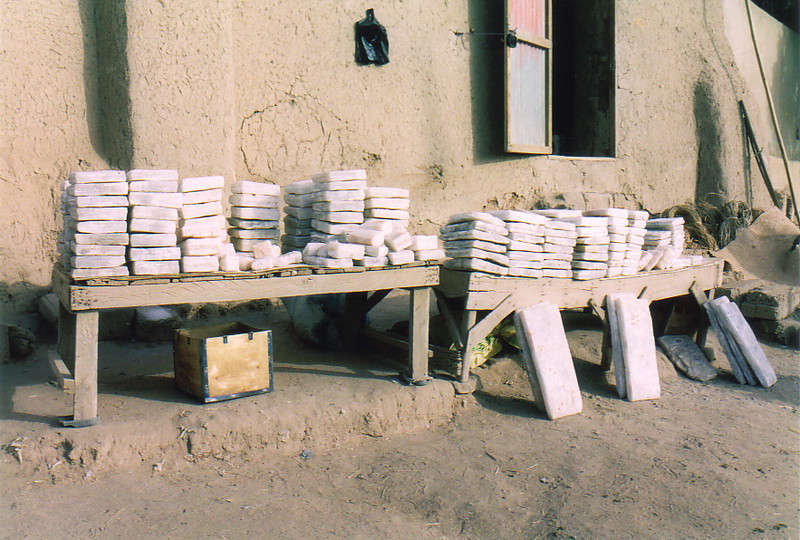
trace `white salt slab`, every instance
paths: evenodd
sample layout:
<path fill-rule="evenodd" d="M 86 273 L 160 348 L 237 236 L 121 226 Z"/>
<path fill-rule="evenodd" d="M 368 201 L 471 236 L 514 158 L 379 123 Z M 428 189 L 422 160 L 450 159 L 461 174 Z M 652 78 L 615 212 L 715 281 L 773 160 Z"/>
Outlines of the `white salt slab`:
<path fill-rule="evenodd" d="M 398 198 L 365 198 L 365 209 L 373 209 L 377 208 L 384 209 L 405 210 L 409 208 L 411 200 Z"/>
<path fill-rule="evenodd" d="M 217 255 L 220 253 L 222 244 L 218 238 L 190 238 L 180 242 L 179 255 L 188 256 L 204 255 L 205 256 Z"/>
<path fill-rule="evenodd" d="M 478 240 L 457 240 L 455 241 L 445 241 L 443 245 L 446 251 L 453 250 L 475 248 L 493 252 L 494 253 L 504 254 L 508 251 L 506 246 L 499 244 Z"/>
<path fill-rule="evenodd" d="M 178 218 L 178 210 L 174 208 L 161 207 L 155 206 L 137 206 L 130 207 L 130 217 L 137 219 L 148 219 L 165 220 L 177 222 Z"/>
<path fill-rule="evenodd" d="M 426 250 L 430 250 L 439 248 L 439 243 L 437 235 L 413 235 L 411 244 L 410 248 L 415 251 Z"/>
<path fill-rule="evenodd" d="M 241 229 L 275 229 L 279 227 L 279 223 L 276 219 L 264 220 L 253 220 L 234 218 L 229 218 L 228 221 L 231 226 Z"/>
<path fill-rule="evenodd" d="M 595 209 L 583 211 L 583 215 L 586 216 L 612 217 L 617 218 L 623 218 L 627 220 L 629 216 L 629 212 L 627 209 L 615 208 L 606 208 L 604 209 Z"/>
<path fill-rule="evenodd" d="M 614 242 L 610 242 L 606 245 L 608 245 L 609 252 L 622 252 L 624 253 L 627 249 L 627 244 L 625 243 Z"/>
<path fill-rule="evenodd" d="M 393 252 L 404 250 L 411 246 L 413 241 L 411 235 L 405 229 L 400 231 L 395 231 L 387 235 L 386 234 L 385 242 L 386 246 Z"/>
<path fill-rule="evenodd" d="M 364 256 L 375 257 L 384 257 L 388 256 L 389 248 L 384 245 L 377 246 L 364 246 L 365 250 L 364 251 Z"/>
<path fill-rule="evenodd" d="M 101 183 L 90 183 L 69 185 L 67 189 L 67 194 L 71 196 L 97 196 L 124 195 L 128 195 L 128 184 L 125 182 L 103 182 Z"/>
<path fill-rule="evenodd" d="M 365 253 L 365 246 L 360 244 L 343 243 L 338 241 L 330 241 L 326 247 L 327 252 L 327 256 L 335 258 L 343 258 L 360 259 L 364 257 Z"/>
<path fill-rule="evenodd" d="M 119 196 L 77 196 L 68 198 L 68 204 L 73 207 L 78 207 L 82 208 L 91 207 L 97 208 L 124 207 L 128 207 L 128 196 Z"/>
<path fill-rule="evenodd" d="M 615 299 L 622 297 L 627 297 L 636 298 L 632 293 L 619 293 L 606 296 L 605 303 L 607 318 L 606 323 L 608 327 L 611 346 L 611 353 L 615 379 L 615 388 L 620 398 L 626 398 L 627 394 L 626 374 L 625 365 L 623 357 Z"/>
<path fill-rule="evenodd" d="M 231 255 L 230 254 L 226 255 L 219 255 L 219 270 L 225 272 L 236 272 L 240 271 L 239 259 L 235 254 Z"/>
<path fill-rule="evenodd" d="M 319 182 L 315 182 L 315 192 L 328 191 L 355 190 L 365 190 L 367 186 L 366 180 L 340 180 L 342 181 Z"/>
<path fill-rule="evenodd" d="M 129 235 L 126 233 L 107 233 L 103 234 L 83 233 L 75 233 L 72 239 L 77 244 L 102 245 L 127 245 L 129 241 Z"/>
<path fill-rule="evenodd" d="M 445 261 L 444 266 L 449 269 L 467 271 L 475 271 L 498 275 L 505 275 L 509 272 L 507 267 L 498 265 L 482 259 L 476 258 L 453 258 Z"/>
<path fill-rule="evenodd" d="M 516 252 L 537 253 L 541 253 L 545 250 L 543 244 L 536 244 L 524 242 L 515 241 L 511 241 L 507 247 L 507 252 L 509 253 Z"/>
<path fill-rule="evenodd" d="M 627 243 L 630 245 L 636 246 L 640 246 L 644 245 L 644 240 L 641 236 L 637 236 L 631 235 L 629 234 L 626 239 Z"/>
<path fill-rule="evenodd" d="M 353 230 L 357 227 L 357 224 L 350 224 L 330 223 L 330 222 L 313 219 L 312 221 L 312 225 L 314 229 L 320 232 L 333 235 L 343 234 Z"/>
<path fill-rule="evenodd" d="M 276 197 L 280 196 L 281 190 L 279 185 L 260 182 L 248 181 L 237 181 L 231 184 L 231 192 L 234 194 L 245 194 L 262 195 Z"/>
<path fill-rule="evenodd" d="M 222 199 L 222 189 L 210 189 L 208 190 L 204 190 L 182 193 L 182 201 L 184 206 L 187 205 L 207 203 L 220 203 Z"/>
<path fill-rule="evenodd" d="M 529 211 L 511 210 L 497 210 L 488 212 L 489 214 L 506 222 L 512 222 L 529 224 L 534 225 L 540 225 L 549 221 L 549 218 Z"/>
<path fill-rule="evenodd" d="M 206 176 L 204 177 L 194 177 L 181 179 L 179 183 L 179 192 L 187 192 L 214 189 L 220 189 L 224 187 L 224 176 Z"/>
<path fill-rule="evenodd" d="M 605 228 L 608 226 L 608 222 L 607 218 L 601 217 L 597 217 L 582 216 L 578 217 L 561 218 L 563 220 L 572 223 L 577 227 L 601 227 Z"/>
<path fill-rule="evenodd" d="M 634 275 L 637 273 L 637 269 L 633 268 L 623 267 L 621 270 L 621 275 L 625 276 L 629 276 Z M 612 277 L 614 276 L 610 276 L 608 277 Z"/>
<path fill-rule="evenodd" d="M 287 216 L 291 216 L 300 219 L 311 219 L 315 211 L 313 207 L 295 207 L 290 205 L 284 207 L 284 212 Z"/>
<path fill-rule="evenodd" d="M 580 237 L 579 236 L 576 245 L 580 244 L 589 245 L 598 245 L 609 244 L 609 238 L 606 234 L 605 236 Z"/>
<path fill-rule="evenodd" d="M 683 228 L 684 222 L 684 218 L 680 217 L 676 217 L 672 218 L 652 218 L 647 220 L 646 227 L 648 229 L 669 230 L 673 230 L 677 228 Z"/>
<path fill-rule="evenodd" d="M 280 219 L 280 211 L 277 207 L 273 208 L 231 206 L 230 212 L 232 217 L 245 220 L 276 220 Z"/>
<path fill-rule="evenodd" d="M 553 219 L 571 218 L 578 217 L 582 216 L 582 211 L 578 210 L 568 209 L 536 209 L 531 212 Z"/>
<path fill-rule="evenodd" d="M 447 224 L 452 224 L 469 222 L 473 222 L 477 221 L 487 223 L 496 227 L 500 230 L 504 231 L 507 229 L 504 221 L 496 217 L 484 212 L 465 212 L 452 215 L 448 218 Z"/>
<path fill-rule="evenodd" d="M 656 269 L 664 270 L 672 268 L 673 265 L 680 255 L 680 251 L 667 246 L 660 246 L 654 251 L 660 251 L 662 255 L 655 264 Z"/>
<path fill-rule="evenodd" d="M 260 257 L 256 256 L 250 265 L 250 270 L 255 271 L 261 271 L 270 269 L 278 267 L 278 256 L 271 256 L 264 256 Z"/>
<path fill-rule="evenodd" d="M 303 260 L 307 265 L 329 268 L 351 268 L 355 265 L 353 259 L 340 259 L 316 256 L 304 255 Z"/>
<path fill-rule="evenodd" d="M 252 269 L 252 264 L 255 260 L 253 257 L 241 254 L 237 254 L 239 265 L 239 269 L 242 271 L 248 271 Z"/>
<path fill-rule="evenodd" d="M 176 274 L 180 274 L 180 261 L 174 261 L 134 261 L 130 263 L 132 273 L 135 275 L 155 275 Z"/>
<path fill-rule="evenodd" d="M 537 253 L 521 251 L 510 251 L 506 253 L 506 255 L 510 261 L 520 261 L 537 262 L 541 262 L 544 258 L 543 253 Z"/>
<path fill-rule="evenodd" d="M 70 263 L 73 268 L 108 268 L 121 266 L 125 264 L 126 260 L 124 255 L 107 256 L 101 255 L 77 255 L 70 258 Z"/>
<path fill-rule="evenodd" d="M 100 171 L 80 171 L 69 173 L 67 181 L 71 184 L 102 183 L 115 182 L 126 182 L 125 171 L 109 170 L 102 170 Z"/>
<path fill-rule="evenodd" d="M 565 268 L 570 268 L 569 264 L 573 257 L 573 253 L 548 253 L 546 252 L 542 254 L 543 265 L 546 261 L 549 264 L 559 263 L 554 267 Z"/>
<path fill-rule="evenodd" d="M 278 257 L 276 262 L 278 267 L 282 267 L 302 263 L 302 253 L 299 251 L 290 251 Z"/>
<path fill-rule="evenodd" d="M 348 201 L 326 201 L 316 202 L 312 204 L 314 210 L 327 212 L 334 211 L 338 211 L 363 212 L 365 208 L 365 202 L 362 200 L 352 200 Z"/>
<path fill-rule="evenodd" d="M 626 225 L 618 226 L 614 225 L 610 225 L 607 229 L 609 236 L 614 235 L 620 235 L 627 236 L 629 233 L 629 227 Z"/>
<path fill-rule="evenodd" d="M 641 219 L 639 220 L 629 220 L 628 223 L 629 227 L 637 229 L 645 229 L 646 227 L 647 220 Z"/>
<path fill-rule="evenodd" d="M 321 250 L 327 250 L 327 242 L 323 243 L 311 242 L 306 245 L 302 251 L 303 255 L 310 255 L 315 256 L 319 254 Z"/>
<path fill-rule="evenodd" d="M 543 278 L 572 278 L 572 271 L 568 269 L 557 269 L 545 268 L 543 267 L 541 271 Z"/>
<path fill-rule="evenodd" d="M 172 208 L 179 208 L 183 205 L 182 196 L 180 193 L 162 193 L 140 192 L 131 192 L 128 197 L 131 205 L 154 206 Z"/>
<path fill-rule="evenodd" d="M 543 265 L 541 260 L 509 260 L 509 268 L 528 268 L 541 269 Z"/>
<path fill-rule="evenodd" d="M 624 227 L 628 226 L 628 220 L 623 218 L 607 217 L 607 227 Z"/>
<path fill-rule="evenodd" d="M 133 233 L 174 233 L 176 230 L 176 222 L 171 220 L 160 220 L 152 219 L 134 218 L 129 221 L 129 231 Z"/>
<path fill-rule="evenodd" d="M 511 241 L 508 237 L 476 229 L 471 229 L 473 230 L 460 231 L 443 234 L 441 235 L 443 241 L 471 240 L 480 240 L 502 245 L 508 245 Z"/>
<path fill-rule="evenodd" d="M 370 246 L 380 246 L 384 244 L 386 235 L 383 231 L 367 229 L 362 227 L 348 232 L 346 234 L 347 242 L 354 243 Z"/>
<path fill-rule="evenodd" d="M 506 228 L 509 234 L 543 235 L 545 231 L 545 226 L 543 225 L 514 222 L 506 222 Z"/>
<path fill-rule="evenodd" d="M 128 216 L 128 207 L 98 208 L 78 208 L 74 207 L 69 209 L 69 215 L 74 219 L 80 221 L 91 221 L 108 220 L 112 221 L 121 220 L 126 220 Z"/>
<path fill-rule="evenodd" d="M 507 236 L 508 236 L 509 243 L 519 242 L 523 243 L 536 244 L 543 244 L 545 240 L 545 237 L 543 233 L 540 235 L 533 235 L 513 232 L 509 232 Z"/>
<path fill-rule="evenodd" d="M 378 230 L 384 232 L 384 234 L 388 235 L 396 231 L 404 230 L 406 228 L 396 221 L 373 218 L 368 218 L 357 228 L 364 229 Z"/>
<path fill-rule="evenodd" d="M 571 264 L 572 268 L 578 270 L 608 270 L 608 264 L 604 262 L 600 261 L 596 261 L 578 260 L 574 259 Z"/>
<path fill-rule="evenodd" d="M 179 211 L 180 216 L 184 219 L 190 219 L 217 215 L 223 213 L 222 204 L 218 200 L 213 202 L 194 204 L 183 204 Z"/>
<path fill-rule="evenodd" d="M 76 223 L 75 230 L 80 233 L 126 233 L 128 225 L 126 221 L 78 221 Z"/>
<path fill-rule="evenodd" d="M 235 238 L 254 239 L 275 239 L 279 237 L 279 229 L 241 229 L 233 228 L 228 231 L 230 236 Z"/>
<path fill-rule="evenodd" d="M 326 191 L 322 191 L 313 193 L 310 198 L 312 203 L 330 201 L 354 201 L 364 200 L 364 189 L 359 190 L 348 190 Z M 289 201 L 288 195 L 287 197 L 286 201 Z"/>
<path fill-rule="evenodd" d="M 571 247 L 575 246 L 577 242 L 576 238 L 572 237 L 568 237 L 554 236 L 547 234 L 544 237 L 544 243 Z"/>
<path fill-rule="evenodd" d="M 572 358 L 558 307 L 553 303 L 543 302 L 515 311 L 514 320 L 523 359 L 537 404 L 551 420 L 580 413 L 582 409 L 582 399 Z"/>
<path fill-rule="evenodd" d="M 716 305 L 729 302 L 725 296 L 706 302 L 703 305 L 709 318 L 711 325 L 728 360 L 735 378 L 739 384 L 755 384 L 756 379 L 736 341 L 721 320 L 717 309 L 715 309 Z"/>
<path fill-rule="evenodd" d="M 573 261 L 588 261 L 603 262 L 607 262 L 608 257 L 606 254 L 600 253 L 575 252 L 573 255 Z"/>
<path fill-rule="evenodd" d="M 737 305 L 730 302 L 726 297 L 722 297 L 718 300 L 712 301 L 712 305 L 725 329 L 738 346 L 740 351 L 760 384 L 767 388 L 773 385 L 777 380 L 775 373 L 755 335 Z"/>
<path fill-rule="evenodd" d="M 362 169 L 354 169 L 352 170 L 346 170 L 330 171 L 316 174 L 312 176 L 311 180 L 315 183 L 323 183 L 347 180 L 366 180 L 367 177 L 366 170 Z"/>
<path fill-rule="evenodd" d="M 608 245 L 593 245 L 579 244 L 581 245 L 576 245 L 574 251 L 577 253 L 602 253 L 607 255 L 609 251 Z"/>
<path fill-rule="evenodd" d="M 180 262 L 181 272 L 191 273 L 192 272 L 214 272 L 219 271 L 219 256 L 182 256 Z"/>
<path fill-rule="evenodd" d="M 269 240 L 255 242 L 253 245 L 253 253 L 256 259 L 267 257 L 274 257 L 276 258 L 281 255 L 280 246 Z"/>
<path fill-rule="evenodd" d="M 608 259 L 609 263 L 613 263 L 617 262 L 620 263 L 627 257 L 627 252 L 623 251 L 609 251 L 608 255 Z M 638 258 L 636 258 L 636 259 L 638 263 Z"/>
<path fill-rule="evenodd" d="M 640 210 L 628 210 L 628 216 L 629 220 L 636 220 L 638 221 L 643 220 L 647 220 L 649 217 L 649 212 Z"/>
<path fill-rule="evenodd" d="M 182 253 L 182 249 L 178 247 L 153 247 L 145 248 L 133 247 L 128 250 L 128 256 L 130 261 L 152 260 L 176 260 L 180 259 Z"/>
<path fill-rule="evenodd" d="M 529 268 L 509 267 L 507 276 L 511 277 L 532 278 L 542 278 L 542 270 L 540 269 Z"/>
<path fill-rule="evenodd" d="M 575 224 L 563 221 L 555 220 L 551 220 L 544 225 L 545 229 L 545 234 L 550 234 L 562 236 L 570 236 L 574 237 L 577 236 Z"/>
<path fill-rule="evenodd" d="M 302 195 L 306 195 L 311 193 L 316 190 L 316 186 L 311 179 L 290 183 L 283 187 L 283 192 L 286 194 L 295 196 Z"/>
<path fill-rule="evenodd" d="M 198 223 L 187 223 L 178 228 L 178 232 L 182 238 L 209 238 L 220 237 L 224 230 L 225 229 L 218 225 Z"/>
<path fill-rule="evenodd" d="M 557 244 L 549 242 L 545 242 L 543 246 L 543 251 L 546 253 L 554 253 L 571 254 L 574 250 L 572 246 L 566 245 Z"/>
<path fill-rule="evenodd" d="M 505 255 L 474 248 L 467 248 L 465 249 L 452 249 L 454 250 L 445 249 L 446 255 L 453 258 L 482 259 L 501 266 L 508 266 L 509 262 L 509 258 Z"/>
<path fill-rule="evenodd" d="M 447 235 L 459 232 L 471 231 L 472 230 L 487 232 L 501 236 L 507 236 L 507 231 L 505 224 L 500 226 L 481 221 L 466 221 L 447 225 L 441 227 L 439 232 L 443 235 Z"/>
<path fill-rule="evenodd" d="M 136 180 L 128 183 L 129 191 L 132 192 L 158 192 L 175 193 L 178 189 L 178 184 L 177 180 Z"/>
<path fill-rule="evenodd" d="M 232 206 L 251 207 L 260 207 L 277 208 L 279 205 L 279 197 L 269 195 L 247 194 L 233 194 L 229 196 L 229 201 Z"/>
<path fill-rule="evenodd" d="M 620 341 L 625 369 L 626 388 L 627 400 L 634 401 L 656 399 L 660 398 L 660 382 L 658 372 L 655 343 L 651 316 L 648 301 L 628 296 L 614 297 Z"/>
<path fill-rule="evenodd" d="M 78 244 L 74 242 L 70 242 L 68 250 L 71 253 L 75 255 L 92 255 L 115 256 L 125 255 L 126 249 L 125 245 L 92 245 Z"/>
<path fill-rule="evenodd" d="M 310 207 L 314 202 L 315 193 L 299 194 L 290 194 L 288 193 L 284 195 L 284 203 L 297 207 Z"/>
<path fill-rule="evenodd" d="M 73 279 L 81 279 L 101 277 L 117 277 L 130 276 L 128 266 L 117 266 L 119 267 L 91 269 L 79 268 L 74 268 L 70 270 L 70 274 Z"/>
<path fill-rule="evenodd" d="M 318 220 L 325 221 L 332 223 L 351 224 L 362 224 L 364 219 L 364 214 L 360 212 L 353 212 L 341 211 L 327 212 L 315 211 L 313 218 Z"/>
<path fill-rule="evenodd" d="M 415 258 L 414 251 L 408 249 L 404 250 L 391 252 L 388 255 L 389 261 L 391 265 L 400 265 L 409 263 L 414 262 Z"/>
<path fill-rule="evenodd" d="M 605 227 L 587 226 L 577 226 L 576 229 L 576 233 L 578 238 L 582 237 L 593 236 L 605 236 L 609 234 L 609 230 Z"/>
<path fill-rule="evenodd" d="M 167 180 L 178 181 L 178 171 L 176 170 L 137 169 L 131 169 L 126 174 L 127 181 L 150 180 Z"/>
<path fill-rule="evenodd" d="M 366 198 L 407 198 L 411 195 L 408 189 L 388 187 L 368 187 L 366 190 Z"/>
<path fill-rule="evenodd" d="M 445 250 L 438 248 L 434 249 L 420 250 L 415 251 L 415 260 L 420 261 L 440 260 L 446 257 Z"/>
<path fill-rule="evenodd" d="M 174 232 L 169 234 L 130 234 L 130 246 L 135 247 L 168 247 L 177 245 L 177 236 Z"/>
<path fill-rule="evenodd" d="M 365 256 L 364 258 L 359 260 L 355 260 L 354 263 L 359 266 L 368 267 L 381 267 L 389 265 L 389 261 L 388 256 Z"/>
<path fill-rule="evenodd" d="M 573 272 L 572 279 L 584 281 L 582 280 L 599 279 L 607 276 L 606 275 L 608 270 L 574 270 Z"/>
<path fill-rule="evenodd" d="M 370 208 L 364 210 L 364 217 L 369 218 L 387 219 L 396 220 L 410 220 L 410 215 L 407 210 L 397 210 L 377 208 L 368 209 Z"/>

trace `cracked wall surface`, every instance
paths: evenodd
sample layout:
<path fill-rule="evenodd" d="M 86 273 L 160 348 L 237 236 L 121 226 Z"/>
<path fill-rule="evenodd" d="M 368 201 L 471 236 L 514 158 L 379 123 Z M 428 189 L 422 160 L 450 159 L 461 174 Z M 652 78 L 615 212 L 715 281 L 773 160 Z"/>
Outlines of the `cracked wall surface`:
<path fill-rule="evenodd" d="M 354 63 L 353 23 L 364 17 L 364 3 L 348 0 L 248 2 L 244 0 L 136 0 L 68 2 L 64 0 L 2 2 L 0 61 L 3 73 L 0 151 L 0 199 L 6 211 L 0 213 L 0 304 L 5 315 L 25 309 L 49 282 L 60 222 L 57 203 L 61 183 L 69 171 L 119 167 L 178 168 L 183 176 L 222 174 L 229 180 L 252 179 L 285 184 L 324 170 L 366 167 L 371 185 L 408 187 L 412 194 L 412 226 L 419 233 L 432 233 L 450 213 L 498 206 L 524 208 L 559 193 L 620 193 L 621 199 L 654 211 L 695 198 L 708 186 L 742 200 L 748 178 L 736 101 L 748 95 L 725 36 L 722 0 L 646 2 L 617 0 L 615 4 L 616 158 L 595 159 L 507 155 L 480 147 L 502 122 L 502 106 L 483 86 L 501 84 L 497 39 L 467 33 L 498 22 L 503 3 L 496 0 L 377 0 L 370 5 L 389 33 L 391 62 L 384 66 L 360 66 Z M 752 179 L 757 204 L 766 204 L 766 193 L 758 177 Z M 762 120 L 767 112 L 756 104 L 750 113 Z"/>

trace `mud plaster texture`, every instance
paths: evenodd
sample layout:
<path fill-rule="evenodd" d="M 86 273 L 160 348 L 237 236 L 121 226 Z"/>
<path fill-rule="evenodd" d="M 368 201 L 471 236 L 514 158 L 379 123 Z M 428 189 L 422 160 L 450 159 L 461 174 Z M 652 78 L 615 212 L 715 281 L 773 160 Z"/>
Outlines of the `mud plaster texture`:
<path fill-rule="evenodd" d="M 178 168 L 183 176 L 222 174 L 229 180 L 261 180 L 284 184 L 323 170 L 364 167 L 372 184 L 410 188 L 414 231 L 429 235 L 452 213 L 489 207 L 529 208 L 538 200 L 566 192 L 618 193 L 631 205 L 658 211 L 677 203 L 710 197 L 742 199 L 751 180 L 757 206 L 766 204 L 766 193 L 754 167 L 746 167 L 736 100 L 749 97 L 745 79 L 739 74 L 723 26 L 723 1 L 615 2 L 615 157 L 596 159 L 507 155 L 502 150 L 502 106 L 499 99 L 502 48 L 491 37 L 462 34 L 472 29 L 492 31 L 502 3 L 483 0 L 448 2 L 381 0 L 370 5 L 389 32 L 391 63 L 381 67 L 354 64 L 353 24 L 364 16 L 363 5 L 356 1 L 280 2 L 126 0 L 122 2 L 4 2 L 0 34 L 0 64 L 5 82 L 1 90 L 0 185 L 0 314 L 9 319 L 30 308 L 49 283 L 60 222 L 57 199 L 64 176 L 71 170 L 143 167 Z M 756 104 L 750 111 L 763 126 L 766 111 Z"/>

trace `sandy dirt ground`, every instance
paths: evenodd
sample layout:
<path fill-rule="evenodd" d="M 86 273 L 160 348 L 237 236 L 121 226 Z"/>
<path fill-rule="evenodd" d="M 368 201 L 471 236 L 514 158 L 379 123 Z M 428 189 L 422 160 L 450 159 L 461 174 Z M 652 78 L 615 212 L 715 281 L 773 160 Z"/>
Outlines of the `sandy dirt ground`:
<path fill-rule="evenodd" d="M 452 419 L 440 426 L 401 435 L 361 435 L 343 444 L 298 455 L 250 452 L 179 462 L 164 468 L 146 463 L 100 472 L 70 470 L 65 466 L 31 472 L 7 457 L 0 464 L 0 537 L 5 538 L 518 538 L 799 538 L 800 477 L 799 366 L 797 351 L 764 345 L 780 379 L 771 389 L 740 386 L 732 378 L 725 360 L 717 361 L 721 377 L 709 383 L 692 382 L 672 372 L 668 363 L 661 363 L 662 399 L 631 404 L 616 397 L 610 377 L 599 368 L 600 331 L 588 324 L 575 327 L 568 334 L 582 392 L 584 411 L 579 415 L 550 422 L 532 405 L 527 377 L 512 354 L 477 370 L 482 388 L 473 395 L 458 399 Z"/>

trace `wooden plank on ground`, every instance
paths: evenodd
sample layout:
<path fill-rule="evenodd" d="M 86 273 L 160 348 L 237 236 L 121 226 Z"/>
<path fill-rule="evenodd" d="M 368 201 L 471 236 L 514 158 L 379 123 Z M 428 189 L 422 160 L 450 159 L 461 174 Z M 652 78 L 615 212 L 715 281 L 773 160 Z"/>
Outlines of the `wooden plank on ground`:
<path fill-rule="evenodd" d="M 729 331 L 760 384 L 765 387 L 771 387 L 777 380 L 776 375 L 763 350 L 749 325 L 741 313 L 737 305 L 728 301 L 719 303 L 717 307 L 717 313 L 724 327 Z"/>
<path fill-rule="evenodd" d="M 538 386 L 541 405 L 550 419 L 554 419 L 580 413 L 582 409 L 582 400 L 572 358 L 558 307 L 552 303 L 539 303 L 517 311 L 515 315 L 515 324 L 517 328 L 517 335 L 523 345 L 523 357 L 532 387 Z"/>
<path fill-rule="evenodd" d="M 652 322 L 648 301 L 643 299 L 623 297 L 614 299 L 620 339 L 625 368 L 627 399 L 633 401 L 656 399 L 660 398 L 660 384 Z"/>

